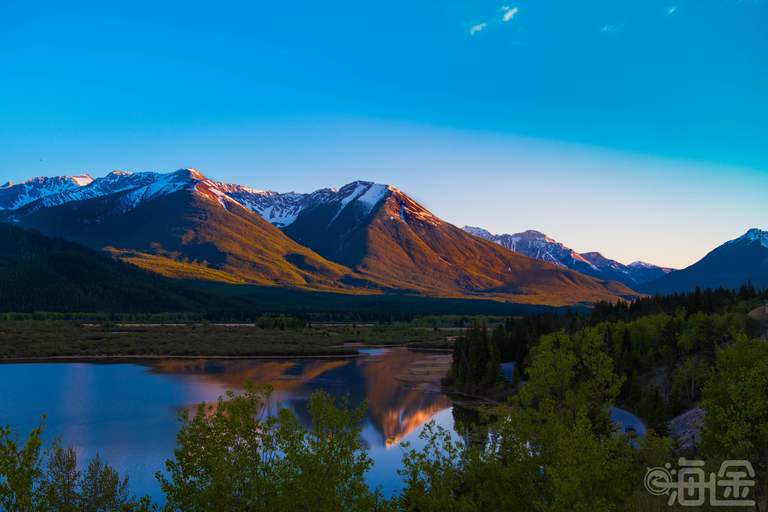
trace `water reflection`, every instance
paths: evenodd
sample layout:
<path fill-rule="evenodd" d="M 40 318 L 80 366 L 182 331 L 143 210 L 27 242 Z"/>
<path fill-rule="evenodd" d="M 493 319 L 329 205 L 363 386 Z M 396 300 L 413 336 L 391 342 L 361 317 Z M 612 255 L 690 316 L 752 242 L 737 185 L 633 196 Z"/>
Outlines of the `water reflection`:
<path fill-rule="evenodd" d="M 352 407 L 367 399 L 369 407 L 363 426 L 363 439 L 376 463 L 366 479 L 373 485 L 383 485 L 386 493 L 402 487 L 396 471 L 402 461 L 400 450 L 387 448 L 387 439 L 394 438 L 413 442 L 414 447 L 419 446 L 418 434 L 426 421 L 433 418 L 448 429 L 453 424 L 448 397 L 436 391 L 432 382 L 444 373 L 449 357 L 409 352 L 403 349 L 366 350 L 366 355 L 352 359 L 276 360 L 135 360 L 115 362 L 0 364 L 0 391 L 5 399 L 0 425 L 12 425 L 23 439 L 40 421 L 41 414 L 48 414 L 45 439 L 61 436 L 64 445 L 74 446 L 82 465 L 97 453 L 121 474 L 129 474 L 131 491 L 140 495 L 149 494 L 160 503 L 163 497 L 154 475 L 172 456 L 179 424 L 174 421 L 180 408 L 195 408 L 200 401 L 214 402 L 228 390 L 242 393 L 246 379 L 274 385 L 272 408 L 279 402 L 293 409 L 305 425 L 310 424 L 305 399 L 319 388 L 338 398 L 348 393 Z"/>
<path fill-rule="evenodd" d="M 356 406 L 367 399 L 368 410 L 363 429 L 364 442 L 370 447 L 377 446 L 384 447 L 391 438 L 398 441 L 427 422 L 435 413 L 449 407 L 448 398 L 434 389 L 434 381 L 445 372 L 448 356 L 437 356 L 411 352 L 404 349 L 365 350 L 360 358 L 336 360 L 165 360 L 145 364 L 153 374 L 185 375 L 193 378 L 191 382 L 190 397 L 208 396 L 207 401 L 213 401 L 227 390 L 242 393 L 246 379 L 273 385 L 272 408 L 278 402 L 293 409 L 306 426 L 310 421 L 305 405 L 306 398 L 320 388 L 337 398 L 349 394 L 351 405 Z M 200 400 L 196 398 L 183 405 L 187 408 L 194 408 Z"/>

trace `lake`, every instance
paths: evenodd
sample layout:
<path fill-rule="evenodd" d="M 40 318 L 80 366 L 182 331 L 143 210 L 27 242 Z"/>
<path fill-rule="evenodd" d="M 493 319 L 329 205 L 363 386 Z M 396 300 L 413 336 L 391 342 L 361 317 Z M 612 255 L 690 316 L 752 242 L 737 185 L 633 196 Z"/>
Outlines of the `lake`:
<path fill-rule="evenodd" d="M 131 492 L 140 496 L 148 493 L 158 504 L 165 501 L 154 473 L 165 468 L 165 461 L 172 457 L 179 425 L 175 420 L 179 409 L 195 409 L 201 401 L 214 402 L 229 389 L 241 394 L 246 380 L 272 384 L 274 388 L 270 406 L 274 411 L 277 401 L 293 409 L 306 427 L 310 424 L 305 401 L 314 392 L 321 389 L 338 398 L 348 394 L 353 407 L 368 399 L 368 410 L 362 426 L 363 441 L 375 463 L 367 476 L 368 484 L 382 486 L 386 496 L 402 487 L 402 481 L 396 471 L 401 467 L 402 451 L 396 444 L 387 444 L 388 439 L 410 442 L 413 448 L 424 447 L 418 436 L 423 425 L 433 419 L 448 430 L 454 426 L 454 414 L 468 415 L 467 409 L 453 409 L 448 398 L 434 382 L 447 371 L 450 355 L 409 351 L 403 348 L 362 350 L 359 358 L 336 359 L 255 360 L 251 359 L 210 360 L 176 359 L 157 360 L 137 359 L 106 362 L 57 362 L 0 364 L 0 391 L 3 397 L 0 425 L 12 425 L 23 439 L 47 415 L 44 440 L 61 435 L 63 446 L 73 446 L 77 451 L 81 469 L 98 452 L 102 460 L 129 478 Z M 615 421 L 636 427 L 641 437 L 646 431 L 637 417 L 613 407 L 611 413 Z"/>
<path fill-rule="evenodd" d="M 363 423 L 362 438 L 376 464 L 367 475 L 371 485 L 382 485 L 386 495 L 402 487 L 397 471 L 403 454 L 396 445 L 388 445 L 386 440 L 410 441 L 413 447 L 423 446 L 418 437 L 422 426 L 432 419 L 450 430 L 454 421 L 450 402 L 434 383 L 437 375 L 444 374 L 450 355 L 416 352 L 395 348 L 362 350 L 362 357 L 347 359 L 239 360 L 124 360 L 109 362 L 56 362 L 0 364 L 0 391 L 3 397 L 0 425 L 12 425 L 23 439 L 40 422 L 42 414 L 47 414 L 44 440 L 61 435 L 62 445 L 76 448 L 81 467 L 98 452 L 102 460 L 129 478 L 131 493 L 148 494 L 160 504 L 165 500 L 153 473 L 165 469 L 165 461 L 173 456 L 175 437 L 180 425 L 176 420 L 178 409 L 194 409 L 200 401 L 213 402 L 228 390 L 242 393 L 246 379 L 274 385 L 272 404 L 279 402 L 292 408 L 307 427 L 310 420 L 305 405 L 308 396 L 320 388 L 338 398 L 348 393 L 353 407 L 368 399 L 368 411 Z"/>

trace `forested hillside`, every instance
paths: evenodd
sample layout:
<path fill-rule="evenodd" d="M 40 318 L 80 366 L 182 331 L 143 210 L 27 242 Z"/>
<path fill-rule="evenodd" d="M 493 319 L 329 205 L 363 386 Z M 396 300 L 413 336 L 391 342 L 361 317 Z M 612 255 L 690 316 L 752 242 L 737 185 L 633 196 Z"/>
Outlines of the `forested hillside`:
<path fill-rule="evenodd" d="M 224 298 L 220 294 L 204 290 L 145 271 L 135 266 L 111 259 L 93 250 L 63 239 L 47 237 L 35 232 L 0 222 L 0 312 L 59 311 L 63 312 L 98 311 L 146 312 L 181 311 L 197 311 L 218 303 Z"/>

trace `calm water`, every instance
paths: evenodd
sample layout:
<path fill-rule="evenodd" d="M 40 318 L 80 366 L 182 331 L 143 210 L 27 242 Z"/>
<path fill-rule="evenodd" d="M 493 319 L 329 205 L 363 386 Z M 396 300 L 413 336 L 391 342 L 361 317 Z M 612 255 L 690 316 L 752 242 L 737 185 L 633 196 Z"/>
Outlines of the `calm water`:
<path fill-rule="evenodd" d="M 41 414 L 47 414 L 44 439 L 62 436 L 62 445 L 76 447 L 81 465 L 97 453 L 122 475 L 129 474 L 130 490 L 138 495 L 149 494 L 158 502 L 165 501 L 153 473 L 164 468 L 165 460 L 172 457 L 179 424 L 175 420 L 178 409 L 193 408 L 201 401 L 212 402 L 229 390 L 243 392 L 245 379 L 270 383 L 276 388 L 271 400 L 292 407 L 307 426 L 309 419 L 305 406 L 306 398 L 320 388 L 337 397 L 348 394 L 354 407 L 367 398 L 368 412 L 363 425 L 363 439 L 376 463 L 368 475 L 369 483 L 383 486 L 386 493 L 399 489 L 401 482 L 396 472 L 403 454 L 397 446 L 388 446 L 385 440 L 411 441 L 413 447 L 421 446 L 417 437 L 423 424 L 433 418 L 448 429 L 454 424 L 448 397 L 424 384 L 404 382 L 402 378 L 412 372 L 420 373 L 426 363 L 445 357 L 394 349 L 389 350 L 368 350 L 361 358 L 342 360 L 176 360 L 104 363 L 45 363 L 0 365 L 0 391 L 4 400 L 0 413 L 0 425 L 11 425 L 24 438 L 41 420 Z"/>

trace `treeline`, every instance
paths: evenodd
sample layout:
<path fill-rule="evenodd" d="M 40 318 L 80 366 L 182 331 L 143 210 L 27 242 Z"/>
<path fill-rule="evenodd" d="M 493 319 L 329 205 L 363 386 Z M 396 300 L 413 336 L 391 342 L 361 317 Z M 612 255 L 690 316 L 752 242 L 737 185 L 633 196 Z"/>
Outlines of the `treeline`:
<path fill-rule="evenodd" d="M 606 301 L 597 302 L 589 316 L 591 327 L 603 322 L 615 322 L 622 321 L 626 323 L 646 316 L 665 313 L 669 315 L 674 314 L 681 309 L 685 309 L 687 316 L 698 313 L 713 314 L 722 313 L 741 303 L 757 300 L 768 300 L 768 289 L 758 291 L 750 281 L 741 286 L 739 290 L 720 287 L 715 290 L 707 287 L 703 292 L 698 285 L 693 292 L 664 295 L 658 294 L 652 297 L 641 297 L 630 303 L 623 301 L 618 301 L 614 304 Z"/>

